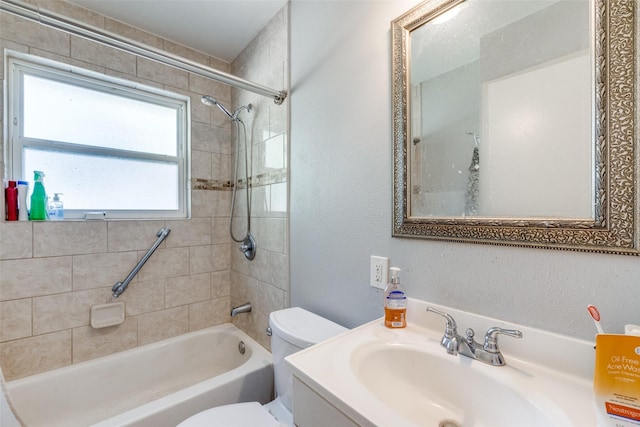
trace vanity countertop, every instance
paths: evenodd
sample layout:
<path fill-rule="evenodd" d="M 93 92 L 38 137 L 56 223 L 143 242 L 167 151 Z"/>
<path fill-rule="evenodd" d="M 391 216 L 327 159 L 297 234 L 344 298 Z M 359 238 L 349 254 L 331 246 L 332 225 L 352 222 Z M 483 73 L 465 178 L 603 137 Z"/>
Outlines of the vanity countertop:
<path fill-rule="evenodd" d="M 387 329 L 380 318 L 290 356 L 286 360 L 295 377 L 359 426 L 401 426 L 436 425 L 445 418 L 457 420 L 461 426 L 486 427 L 518 426 L 573 427 L 596 426 L 592 389 L 594 354 L 593 343 L 468 313 L 410 298 L 408 310 L 408 327 L 403 329 Z M 492 366 L 466 357 L 448 355 L 440 345 L 445 323 L 442 317 L 426 312 L 427 305 L 449 313 L 456 321 L 459 335 L 472 326 L 476 332 L 476 339 L 482 337 L 487 329 L 495 326 L 523 331 L 523 338 L 517 339 L 500 334 L 499 345 L 506 360 L 507 366 Z"/>

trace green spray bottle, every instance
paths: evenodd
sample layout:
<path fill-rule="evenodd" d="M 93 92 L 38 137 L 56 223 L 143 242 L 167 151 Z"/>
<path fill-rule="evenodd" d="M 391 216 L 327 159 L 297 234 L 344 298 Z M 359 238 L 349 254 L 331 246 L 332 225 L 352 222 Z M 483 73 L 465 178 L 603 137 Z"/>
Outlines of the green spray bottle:
<path fill-rule="evenodd" d="M 33 192 L 30 201 L 30 214 L 29 219 L 33 221 L 38 220 L 46 220 L 48 217 L 46 207 L 47 198 L 45 189 L 43 183 L 44 173 L 40 171 L 34 171 L 34 180 L 35 182 Z"/>

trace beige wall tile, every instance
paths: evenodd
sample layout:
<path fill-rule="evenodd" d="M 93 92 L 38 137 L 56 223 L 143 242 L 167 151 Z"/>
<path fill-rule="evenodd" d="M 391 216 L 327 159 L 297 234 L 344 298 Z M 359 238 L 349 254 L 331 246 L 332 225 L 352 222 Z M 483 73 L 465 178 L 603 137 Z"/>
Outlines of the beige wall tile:
<path fill-rule="evenodd" d="M 217 245 L 196 246 L 190 247 L 190 270 L 191 274 L 196 274 L 215 271 L 226 270 L 230 268 L 229 245 L 225 244 L 215 244 Z"/>
<path fill-rule="evenodd" d="M 75 221 L 71 222 L 53 221 L 39 222 L 33 224 L 33 249 L 34 257 L 41 257 L 106 252 L 107 248 L 107 223 L 102 221 L 98 222 L 93 222 Z"/>
<path fill-rule="evenodd" d="M 219 59 L 214 57 L 210 57 L 210 67 L 228 73 L 230 72 L 230 64 L 225 61 Z"/>
<path fill-rule="evenodd" d="M 262 255 L 262 251 L 260 248 L 259 243 L 257 243 L 258 247 L 255 258 L 251 261 L 247 260 L 243 253 L 239 251 L 236 244 L 231 245 L 232 248 L 236 247 L 236 250 L 232 250 L 230 254 L 231 264 L 231 269 L 232 271 L 246 275 L 256 275 L 255 270 L 260 269 L 259 265 L 263 265 Z"/>
<path fill-rule="evenodd" d="M 189 305 L 189 327 L 190 331 L 193 331 L 217 325 L 223 323 L 229 322 L 230 317 L 229 314 L 231 309 L 230 302 L 230 297 L 227 296 L 196 303 Z"/>
<path fill-rule="evenodd" d="M 211 281 L 210 274 L 206 273 L 167 279 L 164 281 L 165 285 L 165 307 L 168 308 L 198 302 L 208 300 L 211 296 Z"/>
<path fill-rule="evenodd" d="M 211 243 L 213 244 L 230 243 L 231 239 L 229 235 L 229 218 L 217 217 L 212 219 L 212 239 Z"/>
<path fill-rule="evenodd" d="M 167 221 L 167 225 L 171 230 L 171 240 L 167 239 L 166 247 L 174 247 L 210 244 L 212 232 L 211 227 L 212 226 L 211 221 L 207 218 L 194 218 L 190 220 Z"/>
<path fill-rule="evenodd" d="M 108 224 L 108 252 L 114 252 L 140 250 L 147 250 L 154 244 L 157 239 L 156 233 L 166 225 L 165 221 L 110 221 Z M 172 239 L 170 234 L 160 247 L 162 247 L 166 244 L 167 240 Z"/>
<path fill-rule="evenodd" d="M 189 90 L 196 93 L 200 93 L 203 95 L 209 95 L 221 101 L 228 103 L 231 98 L 231 90 L 229 86 L 201 76 L 190 73 L 189 76 Z"/>
<path fill-rule="evenodd" d="M 0 364 L 2 367 L 3 373 L 7 381 L 66 366 L 71 364 L 71 348 L 72 344 L 71 331 L 68 330 L 55 333 L 0 343 Z"/>
<path fill-rule="evenodd" d="M 256 256 L 252 262 L 243 261 L 240 256 L 232 261 L 234 266 L 245 266 L 245 268 L 234 268 L 234 270 L 250 276 L 260 281 L 274 286 L 283 290 L 288 290 L 288 258 L 286 255 L 266 250 L 258 249 Z"/>
<path fill-rule="evenodd" d="M 209 180 L 212 179 L 212 158 L 211 153 L 207 152 L 199 151 L 192 150 L 191 167 L 191 174 L 192 178 L 203 179 Z"/>
<path fill-rule="evenodd" d="M 270 350 L 270 339 L 266 334 L 266 328 L 269 326 L 268 321 L 268 314 L 264 314 L 257 311 L 251 311 L 253 312 L 240 314 L 232 318 L 232 323 L 248 334 L 250 336 L 257 341 L 264 347 Z M 232 299 L 231 306 L 235 306 L 243 303 L 239 300 Z"/>
<path fill-rule="evenodd" d="M 0 261 L 0 300 L 10 300 L 71 291 L 72 257 L 55 257 L 53 258 L 29 258 L 17 260 Z"/>
<path fill-rule="evenodd" d="M 118 49 L 115 49 L 83 38 L 71 36 L 71 57 L 82 61 L 114 70 L 130 75 L 136 75 L 136 56 Z"/>
<path fill-rule="evenodd" d="M 0 222 L 0 259 L 9 259 L 30 258 L 32 255 L 32 226 L 31 222 L 16 221 L 12 222 Z"/>
<path fill-rule="evenodd" d="M 121 252 L 79 255 L 73 256 L 73 291 L 113 286 L 117 281 L 123 281 L 138 262 L 138 256 L 136 251 Z M 137 277 L 134 277 L 133 281 L 137 281 Z"/>
<path fill-rule="evenodd" d="M 194 274 L 211 272 L 216 270 L 214 265 L 216 261 L 214 258 L 214 248 L 220 245 L 208 245 L 204 246 L 190 247 L 190 272 Z"/>
<path fill-rule="evenodd" d="M 189 274 L 189 247 L 180 247 L 178 248 L 173 248 L 157 249 L 138 273 L 138 277 L 140 281 L 166 278 L 184 276 Z M 140 251 L 138 254 L 140 259 L 147 253 Z"/>
<path fill-rule="evenodd" d="M 38 0 L 34 2 L 40 8 L 54 12 L 80 21 L 98 28 L 104 28 L 104 17 L 96 13 L 62 0 Z"/>
<path fill-rule="evenodd" d="M 33 327 L 34 335 L 38 335 L 86 325 L 90 324 L 90 310 L 93 305 L 104 304 L 106 300 L 107 289 L 93 289 L 88 290 L 34 298 L 33 301 Z"/>
<path fill-rule="evenodd" d="M 211 273 L 211 298 L 217 298 L 230 295 L 230 273 L 229 269 L 224 271 L 216 272 Z"/>
<path fill-rule="evenodd" d="M 256 228 L 255 235 L 256 241 L 260 242 L 260 248 L 283 253 L 284 251 L 284 240 L 285 236 L 284 232 L 285 228 L 285 218 L 256 218 L 254 222 L 256 223 Z"/>
<path fill-rule="evenodd" d="M 32 336 L 32 299 L 22 299 L 18 300 L 0 302 L 0 341 L 6 341 Z"/>
<path fill-rule="evenodd" d="M 129 75 L 115 70 L 109 69 L 105 69 L 104 74 L 131 82 L 141 83 L 140 84 L 154 88 L 163 89 L 166 87 L 161 83 L 155 82 L 151 80 L 141 78 L 134 75 Z"/>
<path fill-rule="evenodd" d="M 231 156 L 226 154 L 214 153 L 212 155 L 212 179 L 223 181 L 232 181 L 231 160 Z"/>
<path fill-rule="evenodd" d="M 213 217 L 228 217 L 229 215 L 231 204 L 231 191 L 194 190 L 192 192 L 192 218 Z"/>
<path fill-rule="evenodd" d="M 8 13 L 0 13 L 0 28 L 2 28 L 2 38 L 8 40 L 62 55 L 69 56 L 69 35 L 63 32 L 55 30 L 49 27 L 17 17 Z"/>
<path fill-rule="evenodd" d="M 288 292 L 290 290 L 288 270 L 289 272 L 289 259 L 287 255 L 274 252 L 268 252 L 268 262 L 269 266 L 268 270 L 269 274 L 267 279 L 265 281 L 276 287 Z"/>
<path fill-rule="evenodd" d="M 174 90 L 177 92 L 190 96 L 191 100 L 191 118 L 192 122 L 191 145 L 192 149 L 202 149 L 202 140 L 197 137 L 201 130 L 210 126 L 211 121 L 212 109 L 208 106 L 203 104 L 201 101 L 203 94 L 177 89 Z"/>
<path fill-rule="evenodd" d="M 106 30 L 143 43 L 157 48 L 162 49 L 163 45 L 163 41 L 160 37 L 129 25 L 109 18 L 105 18 L 105 28 Z"/>
<path fill-rule="evenodd" d="M 231 151 L 231 145 L 230 141 L 231 135 L 231 129 L 228 119 L 224 122 L 218 119 L 218 114 L 212 115 L 217 112 L 200 102 L 200 97 L 197 102 L 207 108 L 208 118 L 207 123 L 195 123 L 192 127 L 192 149 L 197 150 L 230 155 Z M 215 117 L 214 124 L 209 124 Z M 219 111 L 217 113 L 221 114 Z"/>
<path fill-rule="evenodd" d="M 145 314 L 138 316 L 138 345 L 143 345 L 162 340 L 189 332 L 189 311 L 188 306 L 181 306 L 156 312 Z"/>
<path fill-rule="evenodd" d="M 54 60 L 64 64 L 68 64 L 80 67 L 89 70 L 104 74 L 106 72 L 106 68 L 102 66 L 96 65 L 65 56 L 57 54 L 34 48 L 30 48 L 29 51 L 30 54 L 43 58 Z"/>
<path fill-rule="evenodd" d="M 232 303 L 240 303 L 251 302 L 253 307 L 253 311 L 257 311 L 267 315 L 273 311 L 284 308 L 284 291 L 273 286 L 244 275 L 233 272 L 231 274 L 231 291 Z"/>
<path fill-rule="evenodd" d="M 118 301 L 125 301 L 125 307 L 126 315 L 130 316 L 162 310 L 165 306 L 165 284 L 163 280 L 156 280 L 152 281 L 130 283 L 125 292 L 118 297 Z"/>
<path fill-rule="evenodd" d="M 142 78 L 148 79 L 178 88 L 189 89 L 189 80 L 188 73 L 173 67 L 140 57 L 137 57 L 137 75 Z"/>
<path fill-rule="evenodd" d="M 201 64 L 205 66 L 209 66 L 210 58 L 208 55 L 199 51 L 174 42 L 169 40 L 164 40 L 164 50 L 170 53 L 190 60 Z"/>
<path fill-rule="evenodd" d="M 88 326 L 73 329 L 73 363 L 76 363 L 108 355 L 117 352 L 126 350 L 137 346 L 137 338 L 138 334 L 137 321 L 137 317 L 128 317 L 122 324 L 110 327 L 98 329 L 94 329 Z"/>

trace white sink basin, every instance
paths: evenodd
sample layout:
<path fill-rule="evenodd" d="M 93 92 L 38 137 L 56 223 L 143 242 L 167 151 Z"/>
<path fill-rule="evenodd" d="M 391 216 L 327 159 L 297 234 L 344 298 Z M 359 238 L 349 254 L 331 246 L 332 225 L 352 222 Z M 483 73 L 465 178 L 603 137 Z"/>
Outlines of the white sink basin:
<path fill-rule="evenodd" d="M 593 343 L 467 313 L 445 307 L 437 307 L 455 317 L 459 329 L 473 327 L 481 337 L 489 327 L 497 326 L 507 329 L 520 329 L 523 333 L 522 339 L 500 338 L 499 343 L 506 360 L 506 366 L 497 367 L 459 355 L 451 356 L 439 345 L 445 326 L 441 317 L 426 313 L 427 302 L 409 299 L 408 326 L 404 329 L 386 329 L 382 318 L 285 358 L 297 381 L 353 423 L 335 425 L 390 427 L 442 426 L 477 427 L 591 427 L 597 425 L 592 395 Z M 323 425 L 324 419 L 314 416 L 319 423 L 303 423 L 299 425 Z M 296 418 L 296 398 L 294 394 L 294 422 Z"/>
<path fill-rule="evenodd" d="M 355 349 L 351 357 L 352 368 L 358 381 L 382 404 L 411 421 L 426 426 L 445 425 L 447 420 L 452 425 L 468 427 L 487 427 L 504 426 L 535 427 L 567 426 L 571 424 L 567 417 L 551 402 L 539 395 L 532 396 L 525 384 L 527 377 L 522 378 L 521 389 L 516 388 L 516 381 L 506 381 L 497 374 L 500 367 L 476 366 L 479 362 L 447 355 L 443 349 L 436 348 L 438 354 L 433 354 L 433 345 L 416 346 L 392 344 L 369 344 Z"/>

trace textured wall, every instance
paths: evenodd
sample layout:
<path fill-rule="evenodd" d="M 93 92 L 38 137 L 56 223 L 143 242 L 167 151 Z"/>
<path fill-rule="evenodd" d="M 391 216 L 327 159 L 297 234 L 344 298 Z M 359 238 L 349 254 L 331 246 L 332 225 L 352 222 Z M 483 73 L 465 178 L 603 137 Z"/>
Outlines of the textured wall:
<path fill-rule="evenodd" d="M 253 107 L 251 113 L 240 115 L 246 123 L 251 145 L 250 169 L 252 191 L 251 202 L 251 231 L 256 240 L 257 252 L 254 261 L 248 261 L 234 243 L 231 248 L 231 301 L 234 306 L 248 302 L 252 302 L 252 313 L 238 315 L 233 322 L 266 347 L 270 348 L 269 338 L 265 333 L 270 312 L 288 307 L 289 298 L 287 198 L 288 164 L 287 152 L 288 140 L 288 99 L 281 105 L 276 105 L 272 99 L 232 88 L 232 104 L 234 108 L 251 103 Z M 231 73 L 237 76 L 275 89 L 288 88 L 288 6 L 285 6 L 265 27 L 231 64 Z M 244 236 L 246 229 L 246 204 L 244 192 L 238 192 L 234 230 L 236 238 Z M 233 126 L 232 138 L 234 146 L 237 137 Z M 241 132 L 240 147 L 244 145 Z M 238 177 L 244 176 L 242 168 Z M 241 149 L 241 160 L 245 156 Z"/>

